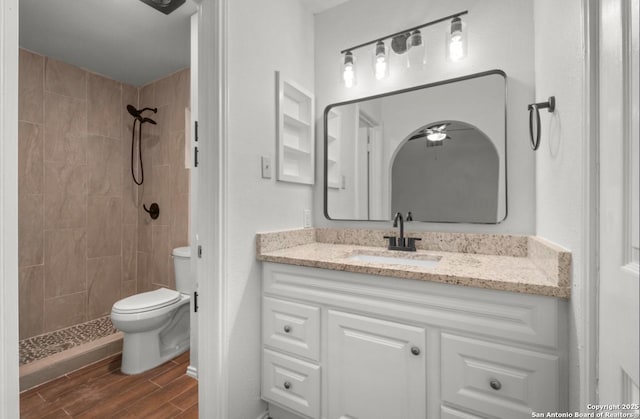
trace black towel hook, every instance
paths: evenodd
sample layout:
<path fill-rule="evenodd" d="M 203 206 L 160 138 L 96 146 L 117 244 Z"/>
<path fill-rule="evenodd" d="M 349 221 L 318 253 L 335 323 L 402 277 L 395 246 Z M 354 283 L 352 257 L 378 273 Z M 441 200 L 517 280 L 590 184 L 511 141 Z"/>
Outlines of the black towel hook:
<path fill-rule="evenodd" d="M 555 108 L 555 96 L 550 96 L 547 102 L 543 102 L 531 104 L 528 105 L 529 117 L 529 124 L 530 140 L 531 146 L 534 151 L 538 149 L 540 144 L 540 127 L 541 123 L 540 118 L 539 109 L 546 109 L 550 112 L 554 112 Z M 536 118 L 536 132 L 535 139 L 534 141 L 533 124 L 533 116 L 535 112 Z"/>

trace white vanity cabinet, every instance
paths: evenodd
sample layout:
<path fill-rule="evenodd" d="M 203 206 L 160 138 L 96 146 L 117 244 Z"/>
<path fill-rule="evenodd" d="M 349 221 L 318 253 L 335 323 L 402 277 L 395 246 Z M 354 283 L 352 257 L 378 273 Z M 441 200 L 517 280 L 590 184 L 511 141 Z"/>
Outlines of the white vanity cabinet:
<path fill-rule="evenodd" d="M 490 290 L 265 262 L 263 266 L 263 361 L 262 398 L 303 418 L 343 419 L 486 418 L 518 419 L 531 417 L 531 412 L 566 411 L 568 395 L 566 341 L 566 302 L 558 298 Z"/>

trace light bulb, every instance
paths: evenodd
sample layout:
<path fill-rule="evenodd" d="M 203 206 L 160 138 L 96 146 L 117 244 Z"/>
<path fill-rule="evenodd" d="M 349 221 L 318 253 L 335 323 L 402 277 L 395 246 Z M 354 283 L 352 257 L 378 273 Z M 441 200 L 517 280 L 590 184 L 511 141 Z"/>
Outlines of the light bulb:
<path fill-rule="evenodd" d="M 422 69 L 426 62 L 425 47 L 420 30 L 414 30 L 411 34 L 407 39 L 407 67 L 411 69 Z"/>
<path fill-rule="evenodd" d="M 463 31 L 462 21 L 459 17 L 455 17 L 451 22 L 451 26 L 449 38 L 448 53 L 448 57 L 450 61 L 458 61 L 462 59 L 466 56 L 466 48 L 465 35 Z"/>
<path fill-rule="evenodd" d="M 387 58 L 386 47 L 383 41 L 378 41 L 376 44 L 374 58 L 374 71 L 376 79 L 380 80 L 384 78 L 388 75 L 388 62 Z"/>
<path fill-rule="evenodd" d="M 356 81 L 355 72 L 355 61 L 353 56 L 350 51 L 345 54 L 343 69 L 343 79 L 345 87 L 350 88 L 354 86 Z"/>

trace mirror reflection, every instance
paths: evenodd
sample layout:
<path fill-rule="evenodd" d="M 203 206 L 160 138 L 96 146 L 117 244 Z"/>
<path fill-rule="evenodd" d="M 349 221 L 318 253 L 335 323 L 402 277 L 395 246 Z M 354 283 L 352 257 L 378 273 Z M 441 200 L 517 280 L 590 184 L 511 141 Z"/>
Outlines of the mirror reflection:
<path fill-rule="evenodd" d="M 396 212 L 409 213 L 414 221 L 439 222 L 496 223 L 506 218 L 506 75 L 498 70 L 487 72 L 382 95 L 328 106 L 325 111 L 325 215 L 331 219 L 356 220 L 390 220 Z"/>

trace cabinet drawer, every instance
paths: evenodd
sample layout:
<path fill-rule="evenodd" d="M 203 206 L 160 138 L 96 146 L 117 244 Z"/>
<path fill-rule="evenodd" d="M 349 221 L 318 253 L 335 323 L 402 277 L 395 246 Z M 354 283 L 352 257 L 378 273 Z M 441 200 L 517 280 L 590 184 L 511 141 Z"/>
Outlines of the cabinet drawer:
<path fill-rule="evenodd" d="M 440 419 L 483 419 L 483 418 L 471 414 L 447 407 L 448 406 L 441 406 L 441 415 Z"/>
<path fill-rule="evenodd" d="M 507 419 L 530 418 L 532 411 L 554 411 L 559 409 L 559 361 L 557 356 L 535 352 L 509 346 L 442 333 L 441 346 L 442 368 L 441 389 L 443 402 L 453 404 L 495 417 Z"/>
<path fill-rule="evenodd" d="M 320 319 L 320 311 L 318 307 L 276 299 L 269 297 L 263 297 L 263 344 L 314 360 L 319 361 Z"/>
<path fill-rule="evenodd" d="M 263 354 L 262 397 L 266 400 L 271 401 L 312 418 L 320 418 L 320 369 L 318 365 L 307 362 L 272 351 L 264 349 Z"/>

